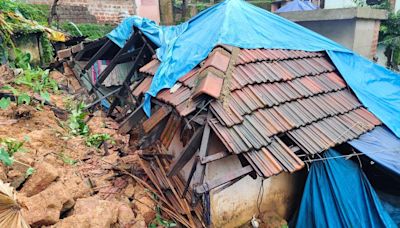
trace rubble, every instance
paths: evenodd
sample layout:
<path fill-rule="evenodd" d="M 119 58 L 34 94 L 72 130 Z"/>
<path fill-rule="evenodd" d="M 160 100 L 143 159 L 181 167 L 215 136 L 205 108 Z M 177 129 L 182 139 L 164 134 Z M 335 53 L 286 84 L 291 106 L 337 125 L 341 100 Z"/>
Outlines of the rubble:
<path fill-rule="evenodd" d="M 28 197 L 32 196 L 42 191 L 48 187 L 59 175 L 57 168 L 46 162 L 42 162 L 36 167 L 36 171 L 26 182 L 20 192 L 25 194 Z"/>

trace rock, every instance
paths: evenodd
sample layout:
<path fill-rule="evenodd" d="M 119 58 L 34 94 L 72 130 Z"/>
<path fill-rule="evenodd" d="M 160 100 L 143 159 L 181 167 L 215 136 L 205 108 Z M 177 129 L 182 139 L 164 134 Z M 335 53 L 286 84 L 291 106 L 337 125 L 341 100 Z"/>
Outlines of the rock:
<path fill-rule="evenodd" d="M 3 180 L 1 181 L 6 182 L 7 178 L 6 169 L 7 169 L 4 164 L 0 163 L 0 180 Z"/>
<path fill-rule="evenodd" d="M 73 197 L 68 191 L 63 183 L 57 182 L 51 185 L 43 191 L 31 197 L 27 198 L 20 203 L 24 206 L 22 212 L 24 217 L 29 224 L 34 226 L 51 225 L 57 223 L 59 220 L 60 214 L 63 209 L 64 204 L 71 205 L 71 201 L 73 201 Z"/>
<path fill-rule="evenodd" d="M 51 225 L 58 222 L 61 213 L 70 209 L 74 206 L 76 198 L 89 196 L 89 189 L 82 180 L 82 179 L 75 175 L 66 175 L 65 179 L 54 182 L 44 190 L 37 194 L 30 197 L 22 197 L 21 204 L 23 207 L 22 212 L 25 218 L 30 225 L 35 226 Z"/>
<path fill-rule="evenodd" d="M 28 179 L 21 190 L 21 192 L 25 194 L 28 197 L 32 196 L 42 191 L 50 185 L 59 175 L 58 171 L 55 167 L 48 163 L 44 162 L 43 162 L 38 165 L 38 166 L 35 173 Z"/>
<path fill-rule="evenodd" d="M 125 204 L 121 204 L 118 209 L 118 222 L 121 227 L 128 227 L 133 224 L 134 224 L 135 218 L 135 216 L 132 210 L 129 206 Z"/>
<path fill-rule="evenodd" d="M 72 227 L 77 228 L 108 228 L 112 226 L 117 223 L 119 211 L 118 204 L 110 201 L 97 199 L 93 197 L 88 198 L 78 199 L 75 205 L 73 215 L 62 220 L 53 227 L 58 228 L 68 228 Z"/>
<path fill-rule="evenodd" d="M 3 85 L 8 83 L 14 79 L 14 73 L 12 69 L 7 65 L 0 65 L 0 85 L 3 86 Z"/>
<path fill-rule="evenodd" d="M 147 196 L 142 196 L 139 198 L 136 197 L 136 194 L 135 196 L 135 200 L 133 201 L 133 205 L 137 213 L 142 216 L 146 224 L 147 224 L 152 221 L 155 217 L 155 203 L 151 198 L 146 195 Z"/>
<path fill-rule="evenodd" d="M 128 197 L 129 198 L 130 198 L 134 195 L 135 191 L 135 187 L 134 185 L 129 183 L 127 187 L 126 187 L 124 191 L 124 195 Z"/>

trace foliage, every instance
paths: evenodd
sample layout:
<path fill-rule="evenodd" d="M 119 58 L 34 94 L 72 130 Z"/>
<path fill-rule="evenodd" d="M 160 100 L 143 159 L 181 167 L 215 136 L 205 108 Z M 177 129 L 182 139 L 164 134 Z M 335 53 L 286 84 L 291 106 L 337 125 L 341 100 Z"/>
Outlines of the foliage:
<path fill-rule="evenodd" d="M 11 102 L 11 99 L 9 97 L 5 98 L 7 97 L 2 97 L 0 100 L 0 109 L 6 110 L 4 109 L 6 109 L 10 106 Z"/>
<path fill-rule="evenodd" d="M 37 21 L 41 24 L 45 25 L 47 23 L 47 19 L 49 11 L 49 7 L 48 5 L 28 4 L 23 2 L 17 1 L 6 0 L 2 0 L 1 2 L 0 0 L 0 9 L 5 12 L 17 12 L 21 13 L 24 17 L 28 19 Z"/>
<path fill-rule="evenodd" d="M 1 145 L 6 148 L 7 151 L 10 156 L 13 156 L 14 153 L 19 152 L 25 152 L 25 148 L 23 148 L 23 146 L 26 141 L 26 139 L 22 141 L 21 141 L 14 139 L 11 138 L 1 139 Z"/>
<path fill-rule="evenodd" d="M 70 165 L 74 165 L 78 162 L 67 155 L 63 153 L 60 153 L 59 156 L 62 161 L 66 164 Z"/>
<path fill-rule="evenodd" d="M 92 147 L 98 148 L 103 142 L 111 139 L 111 137 L 110 135 L 106 133 L 101 133 L 103 134 L 93 134 L 87 137 L 86 141 L 86 145 Z"/>
<path fill-rule="evenodd" d="M 60 24 L 61 29 L 65 31 L 74 36 L 80 36 L 81 34 L 84 36 L 88 36 L 89 39 L 97 39 L 103 37 L 108 33 L 114 28 L 114 26 L 105 24 L 106 25 L 87 23 L 77 24 L 76 23 L 76 27 L 74 25 L 75 24 L 67 23 L 68 22 Z M 76 28 L 77 27 L 79 30 L 79 32 Z"/>
<path fill-rule="evenodd" d="M 380 34 L 379 39 L 380 37 L 380 41 L 384 43 L 389 49 L 393 50 L 393 54 L 394 58 L 393 60 L 398 66 L 400 63 L 400 12 L 394 13 L 393 12 L 389 14 L 389 18 L 381 23 Z"/>
<path fill-rule="evenodd" d="M 156 209 L 156 216 L 152 223 L 151 223 L 147 226 L 150 228 L 156 228 L 161 226 L 162 227 L 175 227 L 178 225 L 175 222 L 167 220 L 162 218 L 161 213 L 159 206 L 157 206 Z"/>
<path fill-rule="evenodd" d="M 22 165 L 26 166 L 27 168 L 25 175 L 27 177 L 31 175 L 35 172 L 35 169 L 29 165 L 15 159 L 14 159 L 13 155 L 17 152 L 25 152 L 25 148 L 24 150 L 23 145 L 27 140 L 28 139 L 24 139 L 24 141 L 19 141 L 14 139 L 8 138 L 4 139 L 2 139 L 0 145 L 1 145 L 0 150 L 0 160 L 4 165 L 9 166 L 10 166 L 15 162 Z"/>
<path fill-rule="evenodd" d="M 82 102 L 80 102 L 72 109 L 68 119 L 67 121 L 71 132 L 74 135 L 78 135 L 87 136 L 89 133 L 89 129 L 86 123 L 85 122 L 85 118 L 87 114 L 84 110 L 86 105 Z"/>
<path fill-rule="evenodd" d="M 48 37 L 43 34 L 40 37 L 40 42 L 43 52 L 42 58 L 43 60 L 43 64 L 46 65 L 50 63 L 53 60 L 54 56 L 54 49 Z"/>
<path fill-rule="evenodd" d="M 2 0 L 0 3 L 0 60 L 7 60 L 9 56 L 8 51 L 15 51 L 15 46 L 11 38 L 13 34 L 19 33 L 22 34 L 28 34 L 38 32 L 43 32 L 43 28 L 38 25 L 47 25 L 47 18 L 50 6 L 46 5 L 28 4 L 21 2 L 9 0 Z M 48 64 L 52 60 L 54 51 L 49 39 L 46 35 L 41 35 L 40 41 L 43 51 L 43 63 Z"/>

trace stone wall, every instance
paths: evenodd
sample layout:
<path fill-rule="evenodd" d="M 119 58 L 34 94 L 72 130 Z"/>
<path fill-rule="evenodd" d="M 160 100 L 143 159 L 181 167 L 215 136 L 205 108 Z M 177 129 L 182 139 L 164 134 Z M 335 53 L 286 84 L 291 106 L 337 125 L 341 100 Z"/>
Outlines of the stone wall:
<path fill-rule="evenodd" d="M 60 21 L 71 21 L 75 23 L 95 23 L 93 22 L 115 24 L 120 22 L 120 15 L 132 14 L 131 15 L 135 13 L 135 0 L 60 0 L 57 8 L 57 12 L 60 17 Z M 54 0 L 26 0 L 27 3 L 40 4 L 46 4 L 51 5 Z"/>

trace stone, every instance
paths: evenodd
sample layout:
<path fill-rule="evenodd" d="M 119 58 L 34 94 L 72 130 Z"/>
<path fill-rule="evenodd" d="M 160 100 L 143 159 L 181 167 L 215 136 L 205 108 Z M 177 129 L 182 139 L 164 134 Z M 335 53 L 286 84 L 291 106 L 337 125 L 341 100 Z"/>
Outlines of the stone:
<path fill-rule="evenodd" d="M 25 194 L 28 197 L 35 195 L 47 188 L 59 175 L 58 171 L 55 167 L 48 163 L 44 162 L 43 162 L 38 165 L 38 166 L 33 174 L 26 182 L 21 190 L 21 192 Z"/>
<path fill-rule="evenodd" d="M 133 201 L 133 205 L 138 215 L 141 215 L 146 223 L 147 224 L 152 221 L 155 217 L 155 203 L 151 198 L 146 195 L 144 195 L 139 198 L 136 197 L 136 195 L 135 194 L 135 199 Z"/>
<path fill-rule="evenodd" d="M 121 204 L 118 209 L 118 222 L 121 227 L 128 227 L 133 224 L 134 224 L 135 219 L 135 215 L 132 210 L 129 206 L 125 204 Z"/>
<path fill-rule="evenodd" d="M 25 197 L 23 192 L 20 194 L 21 198 L 20 204 L 23 205 L 22 213 L 27 222 L 31 225 L 37 227 L 56 224 L 59 220 L 60 214 L 72 208 L 75 204 L 76 199 L 82 197 L 88 197 L 90 190 L 80 177 L 73 175 L 66 175 L 65 179 L 54 182 L 44 190 L 37 194 L 30 197 Z"/>
<path fill-rule="evenodd" d="M 27 198 L 23 198 L 24 200 L 20 202 L 23 206 L 22 212 L 23 216 L 30 225 L 35 226 L 51 225 L 57 223 L 59 220 L 60 214 L 63 209 L 64 204 L 71 205 L 72 197 L 68 190 L 66 189 L 64 184 L 60 182 L 55 182 L 43 191 L 31 197 Z"/>
<path fill-rule="evenodd" d="M 98 199 L 94 197 L 84 198 L 78 199 L 75 205 L 74 209 L 74 213 L 70 216 L 62 220 L 53 227 L 56 228 L 68 228 L 73 227 L 86 228 L 104 228 L 113 227 L 117 223 L 118 219 L 119 208 L 117 203 L 110 201 Z"/>

